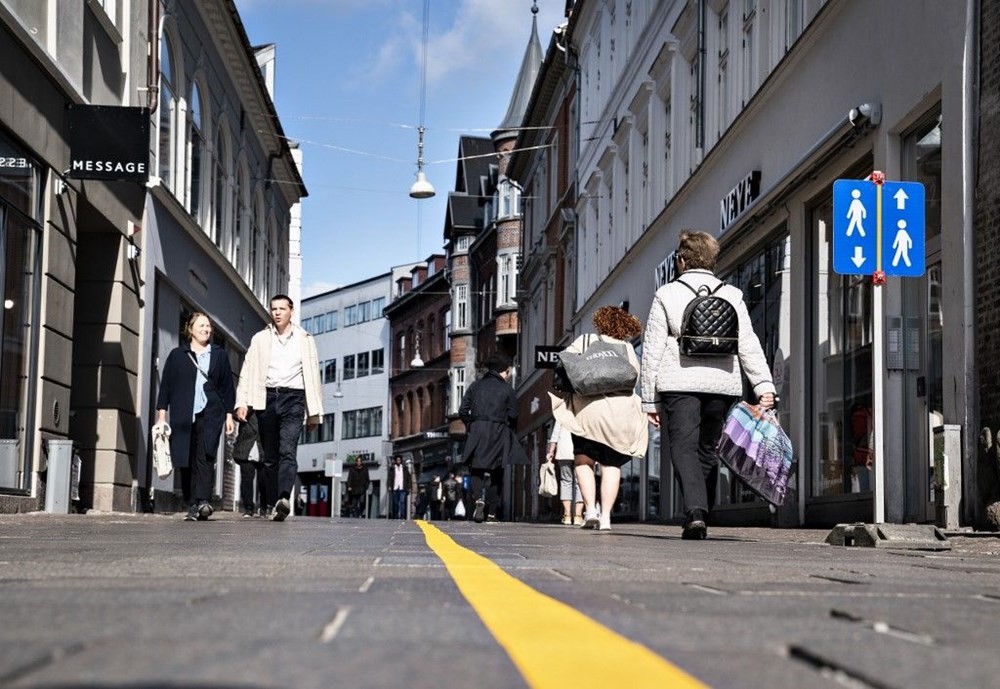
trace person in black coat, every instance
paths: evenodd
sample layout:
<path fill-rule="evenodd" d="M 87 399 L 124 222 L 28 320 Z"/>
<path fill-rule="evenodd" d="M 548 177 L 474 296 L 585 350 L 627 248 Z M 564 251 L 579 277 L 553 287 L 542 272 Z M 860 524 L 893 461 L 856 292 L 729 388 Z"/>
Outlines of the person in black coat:
<path fill-rule="evenodd" d="M 223 426 L 228 435 L 235 431 L 232 411 L 235 406 L 235 390 L 228 358 L 224 350 L 211 345 L 212 325 L 205 313 L 194 312 L 184 328 L 190 342 L 172 349 L 163 368 L 157 400 L 157 423 L 165 422 L 169 411 L 171 459 L 180 474 L 183 497 L 188 507 L 185 521 L 206 520 L 214 512 L 209 502 L 215 478 L 215 461 Z"/>
<path fill-rule="evenodd" d="M 514 434 L 518 412 L 516 396 L 508 380 L 512 372 L 510 358 L 503 354 L 495 353 L 486 360 L 486 374 L 467 389 L 460 406 L 459 414 L 467 429 L 467 435 L 462 459 L 472 476 L 472 493 L 476 500 L 472 520 L 480 524 L 485 519 L 496 521 L 500 503 L 500 490 L 503 483 L 504 467 L 509 464 L 530 464 L 529 459 Z"/>
<path fill-rule="evenodd" d="M 347 491 L 350 502 L 349 513 L 351 517 L 360 517 L 365 516 L 365 504 L 366 494 L 370 485 L 370 476 L 369 469 L 365 466 L 361 457 L 356 457 L 354 464 L 348 471 L 347 480 Z"/>

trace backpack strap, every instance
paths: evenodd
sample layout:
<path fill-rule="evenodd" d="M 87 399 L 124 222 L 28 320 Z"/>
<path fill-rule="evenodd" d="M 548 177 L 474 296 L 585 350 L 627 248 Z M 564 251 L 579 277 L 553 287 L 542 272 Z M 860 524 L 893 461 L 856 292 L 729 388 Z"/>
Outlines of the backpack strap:
<path fill-rule="evenodd" d="M 698 291 L 686 282 L 678 277 L 673 281 L 683 285 L 689 289 L 693 293 L 697 296 L 698 295 Z"/>
<path fill-rule="evenodd" d="M 700 288 L 696 289 L 689 284 L 678 277 L 673 281 L 682 284 L 690 290 L 696 297 L 714 294 L 714 293 L 726 283 L 720 281 L 719 285 L 714 290 L 709 288 L 707 285 L 702 285 Z"/>

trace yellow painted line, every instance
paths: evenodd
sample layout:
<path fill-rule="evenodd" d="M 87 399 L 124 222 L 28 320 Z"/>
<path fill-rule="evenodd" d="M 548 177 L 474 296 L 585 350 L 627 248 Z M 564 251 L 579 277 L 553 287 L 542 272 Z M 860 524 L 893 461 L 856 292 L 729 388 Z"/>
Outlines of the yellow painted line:
<path fill-rule="evenodd" d="M 876 202 L 876 270 L 881 272 L 882 268 L 882 194 L 883 184 L 876 184 L 877 195 Z"/>
<path fill-rule="evenodd" d="M 460 546 L 451 538 L 427 522 L 418 521 L 429 547 L 440 557 L 462 594 L 509 657 L 532 689 L 572 689 L 628 687 L 633 688 L 706 689 L 705 685 L 642 645 L 624 637 L 561 602 L 539 592 L 507 573 L 490 560 Z"/>

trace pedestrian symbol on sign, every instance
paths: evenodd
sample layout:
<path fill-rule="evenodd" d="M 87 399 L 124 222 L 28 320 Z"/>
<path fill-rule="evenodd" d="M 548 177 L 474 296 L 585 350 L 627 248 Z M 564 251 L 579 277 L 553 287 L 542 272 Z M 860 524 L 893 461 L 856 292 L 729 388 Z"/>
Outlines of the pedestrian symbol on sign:
<path fill-rule="evenodd" d="M 900 219 L 897 223 L 898 231 L 892 245 L 896 252 L 892 261 L 894 267 L 898 265 L 901 258 L 907 267 L 911 267 L 911 262 L 909 256 L 909 250 L 913 247 L 913 242 L 910 236 L 906 231 L 906 220 Z"/>
<path fill-rule="evenodd" d="M 865 231 L 862 222 L 867 217 L 867 212 L 864 205 L 860 199 L 861 193 L 857 188 L 851 191 L 852 200 L 846 216 L 850 220 L 847 230 L 847 236 L 851 236 L 856 228 L 861 237 L 865 237 Z"/>

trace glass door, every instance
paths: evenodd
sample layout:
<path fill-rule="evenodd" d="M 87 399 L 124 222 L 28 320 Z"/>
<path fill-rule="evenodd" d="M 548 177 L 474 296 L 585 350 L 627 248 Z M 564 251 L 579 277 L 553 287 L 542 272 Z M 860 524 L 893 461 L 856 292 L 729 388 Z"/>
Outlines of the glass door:
<path fill-rule="evenodd" d="M 922 278 L 903 279 L 901 316 L 899 322 L 901 362 L 904 376 L 902 389 L 905 501 L 904 512 L 906 521 L 927 522 L 935 518 L 933 487 L 933 428 L 944 424 L 943 397 L 942 337 L 944 318 L 941 297 L 942 274 L 941 255 L 941 115 L 939 109 L 932 112 L 902 138 L 902 176 L 904 180 L 923 183 L 925 190 L 925 230 L 927 271 Z"/>

